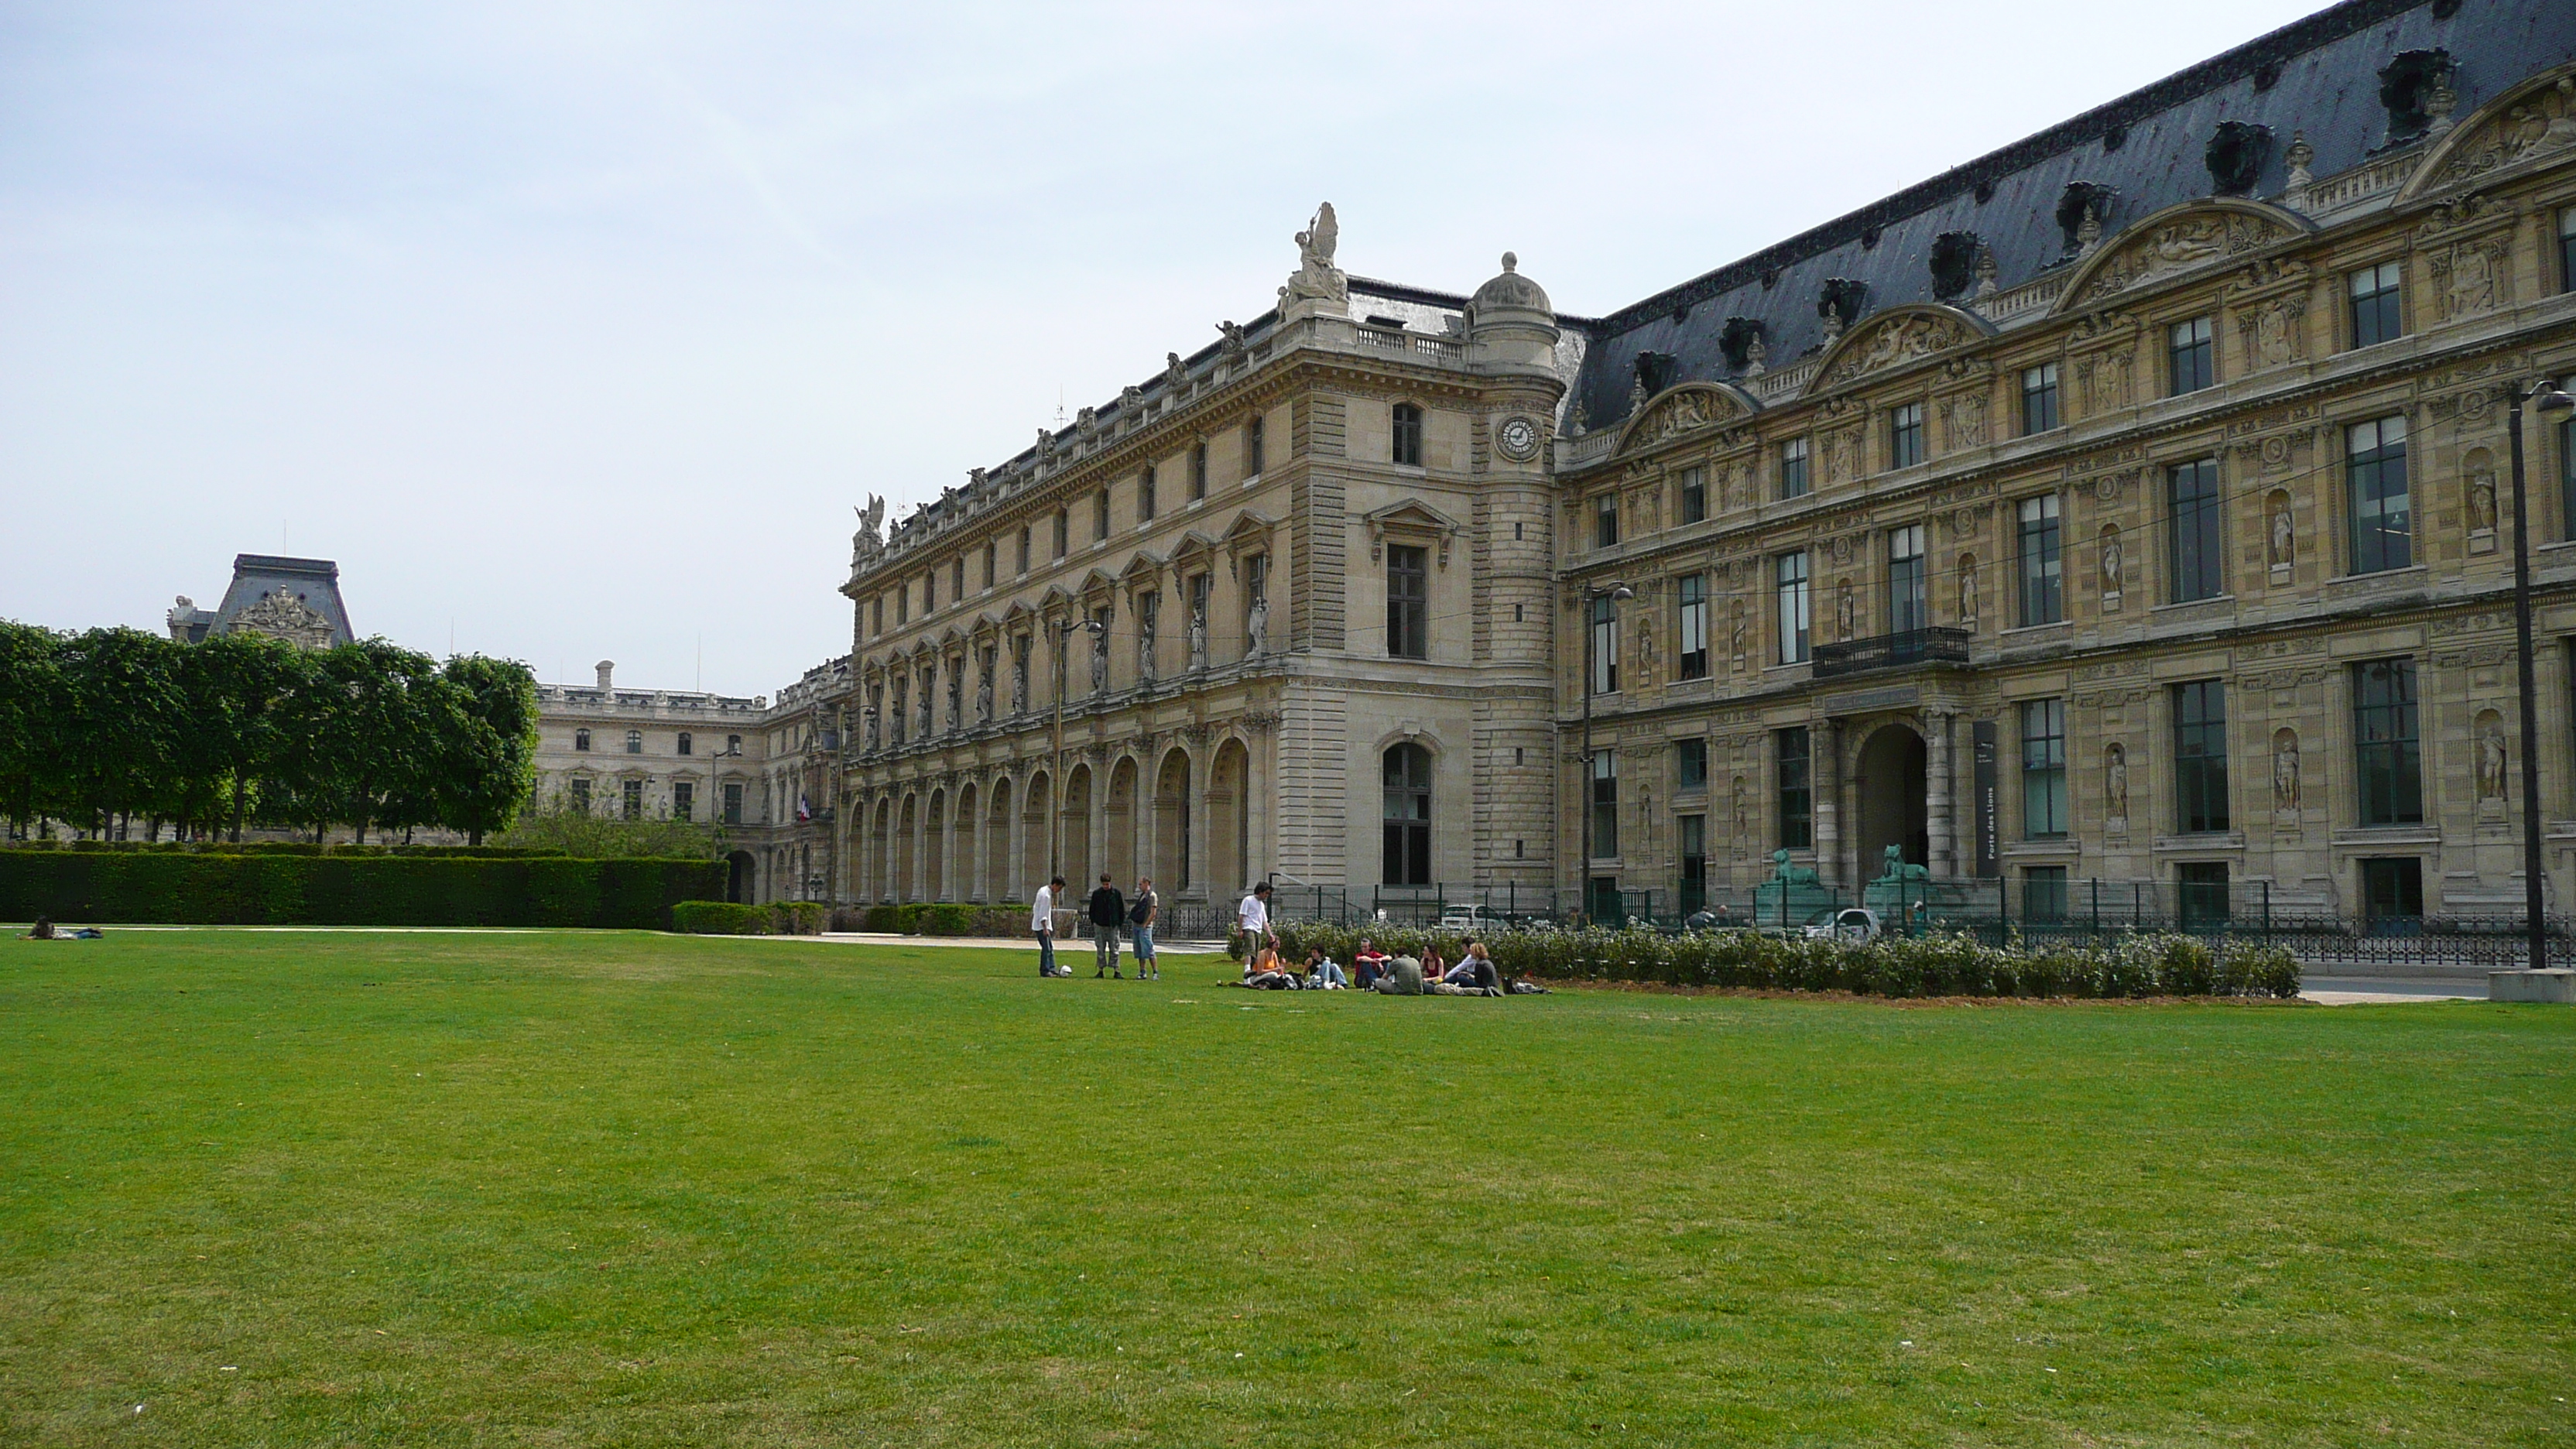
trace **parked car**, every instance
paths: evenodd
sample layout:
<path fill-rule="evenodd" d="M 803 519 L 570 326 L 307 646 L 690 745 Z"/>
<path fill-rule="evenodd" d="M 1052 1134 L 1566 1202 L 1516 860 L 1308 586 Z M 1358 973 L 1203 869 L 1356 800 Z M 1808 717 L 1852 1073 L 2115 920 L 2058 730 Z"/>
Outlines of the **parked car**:
<path fill-rule="evenodd" d="M 1443 904 L 1435 927 L 1439 932 L 1466 935 L 1480 934 L 1490 929 L 1492 924 L 1479 904 Z"/>
<path fill-rule="evenodd" d="M 1876 938 L 1881 932 L 1881 924 L 1875 913 L 1865 908 L 1849 907 L 1821 911 L 1806 924 L 1805 935 L 1811 939 L 1833 939 L 1852 942 L 1863 942 Z"/>

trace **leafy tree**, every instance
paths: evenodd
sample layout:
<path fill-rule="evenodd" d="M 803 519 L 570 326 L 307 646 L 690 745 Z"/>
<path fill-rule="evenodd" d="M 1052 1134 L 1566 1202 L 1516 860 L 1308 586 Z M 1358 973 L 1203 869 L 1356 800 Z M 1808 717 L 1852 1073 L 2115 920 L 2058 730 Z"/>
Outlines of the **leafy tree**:
<path fill-rule="evenodd" d="M 239 842 L 256 783 L 273 774 L 283 745 L 280 729 L 282 709 L 314 662 L 314 656 L 275 638 L 239 632 L 216 635 L 184 651 L 180 678 L 190 724 L 188 746 L 191 771 L 206 778 L 208 801 L 228 808 L 231 840 Z M 210 829 L 219 823 L 211 812 L 202 818 Z"/>
<path fill-rule="evenodd" d="M 0 621 L 0 815 L 16 823 L 21 831 L 52 806 L 58 787 L 58 766 L 64 752 L 59 742 L 65 707 L 61 658 L 65 648 L 62 636 L 36 626 Z"/>
<path fill-rule="evenodd" d="M 63 814 L 86 827 L 104 828 L 117 815 L 170 813 L 185 717 L 177 679 L 177 643 L 129 628 L 92 629 L 72 639 L 63 658 L 64 689 Z"/>
<path fill-rule="evenodd" d="M 507 830 L 496 836 L 495 843 L 509 847 L 558 850 L 580 858 L 640 857 L 666 859 L 720 859 L 728 848 L 724 832 L 716 825 L 657 816 L 633 819 L 581 809 L 566 795 L 556 794 L 522 811 Z"/>
<path fill-rule="evenodd" d="M 486 832 L 507 830 L 532 795 L 535 783 L 539 701 L 533 674 L 523 663 L 460 655 L 447 661 L 441 680 L 460 698 L 464 728 L 445 765 L 439 823 L 466 833 L 471 844 L 480 845 Z"/>

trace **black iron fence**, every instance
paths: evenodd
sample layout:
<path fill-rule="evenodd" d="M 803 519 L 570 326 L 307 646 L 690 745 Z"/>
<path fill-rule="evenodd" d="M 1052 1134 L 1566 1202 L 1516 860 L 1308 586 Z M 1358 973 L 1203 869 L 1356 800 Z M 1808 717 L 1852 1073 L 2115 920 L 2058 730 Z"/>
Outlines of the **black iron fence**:
<path fill-rule="evenodd" d="M 1978 879 L 1880 881 L 1853 888 L 1780 881 L 1696 890 L 1563 889 L 1515 884 L 1335 887 L 1275 885 L 1270 910 L 1276 921 L 1476 930 L 1635 927 L 1667 931 L 1740 928 L 1799 931 L 1830 927 L 1847 909 L 1866 909 L 1885 931 L 1966 930 L 1989 942 L 2083 942 L 2111 933 L 2162 931 L 2255 938 L 2288 948 L 2307 966 L 2386 974 L 2417 970 L 2519 969 L 2528 959 L 2525 925 L 2521 916 L 2344 916 L 2276 906 L 2268 881 L 2213 883 L 2012 876 Z M 2544 922 L 2553 964 L 2576 962 L 2576 918 L 2552 915 Z M 1233 926 L 1229 907 L 1207 933 L 1219 937 Z"/>

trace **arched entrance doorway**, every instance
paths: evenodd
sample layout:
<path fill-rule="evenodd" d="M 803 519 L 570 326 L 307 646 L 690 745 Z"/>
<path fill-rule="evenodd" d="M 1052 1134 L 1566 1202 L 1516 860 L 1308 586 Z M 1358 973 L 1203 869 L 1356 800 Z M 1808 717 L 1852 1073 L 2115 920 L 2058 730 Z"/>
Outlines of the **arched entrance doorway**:
<path fill-rule="evenodd" d="M 727 856 L 728 876 L 726 901 L 736 904 L 753 904 L 755 862 L 750 853 L 738 850 Z"/>
<path fill-rule="evenodd" d="M 1885 848 L 1896 844 L 1909 864 L 1928 864 L 1927 785 L 1927 753 L 1923 737 L 1910 727 L 1892 723 L 1881 726 L 1865 739 L 1854 771 L 1856 869 L 1863 883 L 1883 874 Z"/>

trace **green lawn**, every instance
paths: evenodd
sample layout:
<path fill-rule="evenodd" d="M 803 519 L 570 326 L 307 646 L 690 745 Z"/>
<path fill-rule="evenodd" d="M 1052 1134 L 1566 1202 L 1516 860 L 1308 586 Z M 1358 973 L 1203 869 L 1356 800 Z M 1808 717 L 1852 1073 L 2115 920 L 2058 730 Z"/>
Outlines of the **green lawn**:
<path fill-rule="evenodd" d="M 1584 992 L 1499 1001 L 1239 993 L 1219 958 L 1172 958 L 1160 984 L 1037 980 L 1024 954 L 618 934 L 122 933 L 88 944 L 0 942 L 0 1442 L 54 1445 L 566 1445 L 2567 1444 L 2576 1421 L 2576 1011 L 2479 1005 L 1919 1005 Z"/>

